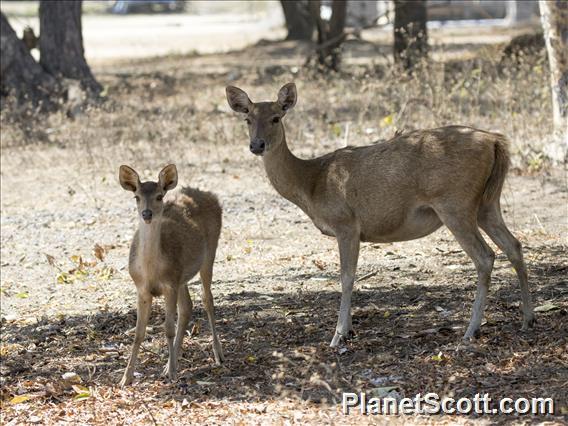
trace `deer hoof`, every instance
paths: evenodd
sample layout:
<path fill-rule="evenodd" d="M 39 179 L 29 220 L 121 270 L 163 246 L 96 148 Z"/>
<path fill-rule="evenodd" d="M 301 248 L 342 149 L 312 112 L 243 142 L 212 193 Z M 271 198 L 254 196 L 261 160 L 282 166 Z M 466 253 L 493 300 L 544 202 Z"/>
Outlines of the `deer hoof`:
<path fill-rule="evenodd" d="M 125 373 L 122 378 L 120 382 L 119 381 L 119 386 L 122 388 L 131 384 L 132 382 L 133 377 L 130 375 L 130 376 Z"/>
<path fill-rule="evenodd" d="M 346 338 L 347 337 L 342 334 L 336 331 L 330 345 L 331 348 L 335 348 L 339 346 L 341 343 L 345 341 Z"/>
<path fill-rule="evenodd" d="M 522 325 L 521 331 L 527 331 L 532 328 L 533 328 L 536 323 L 536 319 L 534 315 L 535 314 L 533 314 L 529 316 L 524 318 L 523 323 L 523 327 Z"/>
<path fill-rule="evenodd" d="M 225 359 L 223 351 L 220 344 L 215 345 L 214 343 L 214 351 L 213 349 L 215 362 L 218 365 L 222 365 Z"/>
<path fill-rule="evenodd" d="M 471 342 L 476 340 L 477 339 L 481 336 L 481 333 L 479 328 L 478 328 L 474 330 L 470 330 L 468 329 L 463 337 L 463 340 L 467 342 Z"/>
<path fill-rule="evenodd" d="M 164 367 L 162 375 L 166 377 L 171 381 L 175 381 L 177 377 L 177 373 L 175 368 L 170 368 L 170 366 L 168 362 Z"/>

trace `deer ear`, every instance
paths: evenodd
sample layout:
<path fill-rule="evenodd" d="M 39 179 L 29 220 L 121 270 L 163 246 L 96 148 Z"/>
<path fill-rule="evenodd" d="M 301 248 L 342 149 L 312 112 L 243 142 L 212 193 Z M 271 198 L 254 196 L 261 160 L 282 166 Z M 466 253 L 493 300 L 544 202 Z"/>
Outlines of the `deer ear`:
<path fill-rule="evenodd" d="M 296 87 L 294 83 L 288 83 L 279 90 L 278 95 L 278 104 L 280 104 L 283 110 L 283 111 L 287 111 L 291 109 L 295 106 L 297 99 L 297 94 Z"/>
<path fill-rule="evenodd" d="M 119 180 L 121 185 L 125 190 L 135 192 L 140 184 L 139 176 L 135 170 L 130 167 L 125 165 L 121 165 L 119 171 Z"/>
<path fill-rule="evenodd" d="M 177 184 L 178 179 L 177 170 L 176 166 L 174 164 L 170 164 L 162 169 L 159 174 L 159 184 L 165 192 L 175 188 Z"/>
<path fill-rule="evenodd" d="M 247 114 L 250 111 L 252 104 L 247 94 L 242 90 L 236 87 L 232 86 L 226 86 L 226 94 L 227 100 L 230 106 L 234 111 Z"/>

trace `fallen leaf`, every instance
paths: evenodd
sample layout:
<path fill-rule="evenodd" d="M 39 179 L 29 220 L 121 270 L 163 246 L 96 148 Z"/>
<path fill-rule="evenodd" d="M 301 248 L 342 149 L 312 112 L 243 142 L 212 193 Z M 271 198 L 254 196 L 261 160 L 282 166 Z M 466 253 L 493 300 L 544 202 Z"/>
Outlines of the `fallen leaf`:
<path fill-rule="evenodd" d="M 167 401 L 162 404 L 162 407 L 165 408 L 170 408 L 175 407 L 176 403 L 174 399 Z"/>
<path fill-rule="evenodd" d="M 546 312 L 558 309 L 560 309 L 559 307 L 551 303 L 546 303 L 546 304 L 538 306 L 539 307 L 534 308 L 534 311 L 537 312 Z"/>
<path fill-rule="evenodd" d="M 339 137 L 340 136 L 342 132 L 342 128 L 341 127 L 338 123 L 334 123 L 331 127 L 331 131 L 332 133 L 335 137 Z"/>
<path fill-rule="evenodd" d="M 62 284 L 68 284 L 73 282 L 73 276 L 66 272 L 61 272 L 56 276 L 57 283 Z"/>
<path fill-rule="evenodd" d="M 380 127 L 385 128 L 383 127 L 391 126 L 393 123 L 394 119 L 394 115 L 392 114 L 391 114 L 384 117 L 383 118 L 380 123 Z"/>
<path fill-rule="evenodd" d="M 96 243 L 93 250 L 94 252 L 95 257 L 101 261 L 101 262 L 104 261 L 105 253 L 105 252 L 104 248 L 97 243 Z"/>
<path fill-rule="evenodd" d="M 104 267 L 99 271 L 97 275 L 100 281 L 109 281 L 115 273 L 115 269 L 112 267 Z"/>
<path fill-rule="evenodd" d="M 62 379 L 68 384 L 78 384 L 82 382 L 81 378 L 77 373 L 73 372 L 67 372 L 62 375 Z"/>
<path fill-rule="evenodd" d="M 446 359 L 442 352 L 441 351 L 436 355 L 434 355 L 430 358 L 434 361 L 440 362 Z"/>
<path fill-rule="evenodd" d="M 12 398 L 10 401 L 11 404 L 16 404 L 28 401 L 29 399 L 30 401 L 30 396 L 25 394 L 21 394 L 23 395 L 18 395 Z"/>
<path fill-rule="evenodd" d="M 322 261 L 318 259 L 314 260 L 313 261 L 314 264 L 318 269 L 323 270 L 324 270 L 326 266 L 326 264 Z"/>
<path fill-rule="evenodd" d="M 52 266 L 56 266 L 56 262 L 55 257 L 46 253 L 44 253 L 47 259 L 49 265 Z"/>
<path fill-rule="evenodd" d="M 190 334 L 190 336 L 195 336 L 199 334 L 201 329 L 201 323 L 198 319 L 193 325 Z"/>

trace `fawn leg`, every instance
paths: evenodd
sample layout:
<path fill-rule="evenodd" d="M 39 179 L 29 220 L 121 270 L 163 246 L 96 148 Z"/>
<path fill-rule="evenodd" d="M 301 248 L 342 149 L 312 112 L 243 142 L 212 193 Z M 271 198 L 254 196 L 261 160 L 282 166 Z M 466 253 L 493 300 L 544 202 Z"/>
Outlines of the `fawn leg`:
<path fill-rule="evenodd" d="M 167 375 L 170 380 L 176 380 L 177 360 L 177 354 L 174 347 L 175 327 L 175 320 L 177 308 L 177 300 L 178 290 L 171 288 L 164 292 L 165 300 L 165 322 L 164 324 L 168 347 L 168 362 L 164 370 L 164 374 Z"/>
<path fill-rule="evenodd" d="M 135 337 L 131 352 L 130 358 L 123 376 L 120 382 L 120 386 L 123 387 L 131 383 L 133 378 L 134 371 L 140 346 L 145 336 L 147 326 L 151 310 L 152 298 L 151 294 L 138 293 L 137 310 L 137 317 Z"/>
<path fill-rule="evenodd" d="M 181 284 L 178 290 L 178 316 L 176 334 L 174 344 L 174 353 L 179 357 L 180 352 L 185 334 L 190 320 L 191 320 L 193 308 L 192 302 L 187 288 L 185 284 Z"/>
<path fill-rule="evenodd" d="M 221 364 L 224 359 L 222 348 L 216 332 L 215 323 L 215 318 L 213 297 L 211 291 L 213 259 L 206 261 L 200 272 L 202 283 L 203 300 L 213 338 L 213 351 L 215 360 L 217 364 Z"/>

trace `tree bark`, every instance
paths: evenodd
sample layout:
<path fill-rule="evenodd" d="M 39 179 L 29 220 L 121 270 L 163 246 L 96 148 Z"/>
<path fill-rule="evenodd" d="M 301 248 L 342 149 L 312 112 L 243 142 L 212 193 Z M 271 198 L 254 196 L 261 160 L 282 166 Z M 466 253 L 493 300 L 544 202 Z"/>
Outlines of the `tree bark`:
<path fill-rule="evenodd" d="M 1 66 L 0 70 L 2 99 L 12 96 L 20 103 L 29 102 L 35 106 L 40 105 L 43 109 L 52 106 L 50 99 L 52 94 L 59 91 L 59 87 L 56 80 L 49 74 L 45 72 L 41 65 L 36 62 L 25 45 L 23 41 L 19 39 L 3 13 L 0 14 L 1 32 Z"/>
<path fill-rule="evenodd" d="M 78 0 L 73 1 L 57 0 L 41 0 L 39 8 L 40 24 L 40 38 L 39 42 L 40 54 L 40 63 L 46 71 L 57 78 L 67 78 L 81 81 L 81 87 L 92 95 L 98 95 L 103 89 L 93 76 L 84 56 L 81 16 L 82 1 Z"/>
<path fill-rule="evenodd" d="M 345 28 L 347 8 L 347 0 L 333 0 L 332 5 L 332 14 L 329 22 L 322 20 L 320 11 L 321 3 L 319 0 L 315 0 L 309 2 L 310 12 L 316 23 L 318 38 L 318 43 L 317 47 L 319 64 L 325 67 L 336 71 L 338 70 L 341 57 L 340 54 L 341 45 L 345 39 Z"/>
<path fill-rule="evenodd" d="M 315 24 L 308 10 L 308 5 L 306 1 L 290 0 L 281 0 L 282 7 L 288 32 L 286 40 L 304 40 L 308 41 L 312 40 Z"/>
<path fill-rule="evenodd" d="M 404 69 L 408 70 L 412 70 L 417 63 L 427 57 L 428 46 L 427 37 L 427 16 L 426 1 L 422 0 L 395 0 L 394 37 L 394 59 L 396 64 L 401 64 Z"/>
<path fill-rule="evenodd" d="M 562 138 L 562 142 L 565 146 L 568 135 L 568 3 L 563 0 L 540 0 L 539 4 L 546 48 L 549 60 L 551 82 L 554 130 L 556 134 Z"/>

